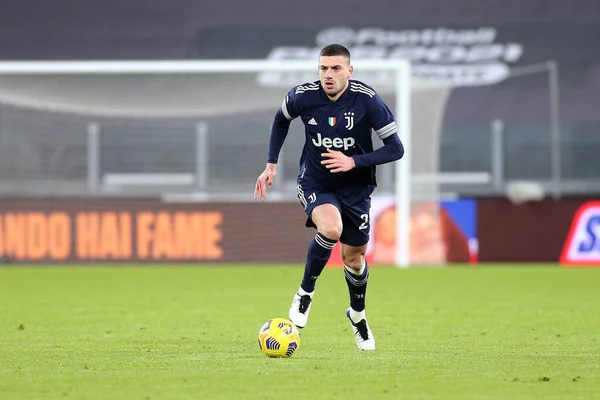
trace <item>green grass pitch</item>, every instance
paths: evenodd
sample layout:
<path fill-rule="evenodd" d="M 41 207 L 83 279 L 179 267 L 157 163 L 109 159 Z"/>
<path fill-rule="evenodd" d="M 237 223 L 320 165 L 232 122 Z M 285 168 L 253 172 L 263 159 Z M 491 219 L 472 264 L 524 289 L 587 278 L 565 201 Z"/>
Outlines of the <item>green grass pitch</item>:
<path fill-rule="evenodd" d="M 567 269 L 554 266 L 499 266 L 414 269 L 372 268 L 368 291 L 367 314 L 378 344 L 375 352 L 359 352 L 344 313 L 349 300 L 342 269 L 326 269 L 319 280 L 309 323 L 301 333 L 301 346 L 291 359 L 269 359 L 260 352 L 257 341 L 258 330 L 269 317 L 284 317 L 302 276 L 301 266 L 111 266 L 105 267 L 32 267 L 12 266 L 0 268 L 0 399 L 334 399 L 600 399 L 600 268 Z"/>

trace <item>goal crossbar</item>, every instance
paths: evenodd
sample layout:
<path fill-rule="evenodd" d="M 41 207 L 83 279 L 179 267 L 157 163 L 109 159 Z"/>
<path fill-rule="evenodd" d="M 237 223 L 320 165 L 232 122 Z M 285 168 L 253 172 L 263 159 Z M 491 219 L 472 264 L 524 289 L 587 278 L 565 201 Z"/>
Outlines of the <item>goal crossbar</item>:
<path fill-rule="evenodd" d="M 225 73 L 297 71 L 307 71 L 316 70 L 318 66 L 317 62 L 287 60 L 225 59 L 197 60 L 160 60 L 152 61 L 134 60 L 72 61 L 0 61 L 0 74 L 36 75 L 101 74 L 154 74 Z M 407 67 L 408 63 L 402 60 L 357 60 L 352 63 L 355 68 L 373 71 L 377 70 L 400 71 Z"/>

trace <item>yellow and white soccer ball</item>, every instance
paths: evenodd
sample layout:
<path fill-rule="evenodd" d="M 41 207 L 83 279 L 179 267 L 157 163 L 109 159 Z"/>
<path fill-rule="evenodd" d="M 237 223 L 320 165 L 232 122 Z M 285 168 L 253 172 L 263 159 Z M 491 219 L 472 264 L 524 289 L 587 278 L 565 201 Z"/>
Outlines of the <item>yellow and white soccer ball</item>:
<path fill-rule="evenodd" d="M 265 355 L 273 358 L 277 357 L 288 358 L 292 356 L 298 349 L 300 345 L 300 337 L 298 328 L 288 319 L 280 318 L 274 318 L 267 321 L 261 328 L 258 335 L 258 340 L 260 348 Z"/>

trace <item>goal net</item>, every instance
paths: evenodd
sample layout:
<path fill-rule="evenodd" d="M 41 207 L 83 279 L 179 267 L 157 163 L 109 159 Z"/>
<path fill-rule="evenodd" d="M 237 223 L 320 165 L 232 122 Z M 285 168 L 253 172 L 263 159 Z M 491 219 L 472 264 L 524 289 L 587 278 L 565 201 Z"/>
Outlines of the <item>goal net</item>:
<path fill-rule="evenodd" d="M 301 61 L 233 60 L 194 61 L 0 62 L 0 201 L 12 206 L 14 218 L 19 209 L 13 198 L 28 199 L 57 208 L 74 198 L 96 199 L 92 204 L 100 208 L 108 206 L 99 199 L 108 199 L 122 208 L 143 208 L 138 199 L 159 198 L 163 204 L 187 204 L 190 210 L 205 204 L 219 203 L 226 207 L 242 203 L 249 214 L 256 212 L 256 205 L 250 205 L 255 179 L 264 168 L 272 118 L 291 86 L 318 79 L 316 63 Z M 409 63 L 379 59 L 354 61 L 354 78 L 372 85 L 394 112 L 407 153 L 400 162 L 378 167 L 378 188 L 374 195 L 370 254 L 376 262 L 400 265 L 444 263 L 444 244 L 439 212 L 439 157 L 441 124 L 449 87 L 411 79 Z M 267 194 L 270 202 L 295 202 L 298 161 L 304 141 L 303 124 L 294 120 L 281 154 L 275 187 Z M 261 243 L 278 238 L 261 236 L 261 226 L 248 226 L 242 213 L 235 211 L 231 221 L 220 221 L 228 230 L 224 242 L 237 238 L 235 252 L 250 261 L 262 261 L 255 250 Z M 114 259 L 127 259 L 127 251 L 117 252 L 119 241 L 132 240 L 128 252 L 140 251 L 140 234 L 133 226 L 133 239 L 107 234 L 90 257 L 103 251 Z M 302 230 L 301 226 L 287 227 L 303 213 L 299 207 L 294 217 L 290 217 L 290 209 L 277 204 L 272 207 L 264 224 L 281 226 L 280 232 Z M 0 255 L 9 256 L 18 251 L 18 243 L 7 243 L 13 221 L 7 221 L 8 205 L 0 218 Z M 300 262 L 297 251 L 281 246 L 272 250 L 280 261 Z M 76 220 L 71 223 L 73 231 L 92 225 Z M 55 231 L 48 225 L 46 241 L 50 242 Z M 70 251 L 77 253 L 80 243 L 70 244 Z M 106 251 L 104 240 L 110 240 L 113 247 Z M 104 238 L 102 218 L 98 235 Z M 379 139 L 374 135 L 375 146 L 381 146 Z M 26 228 L 20 229 L 20 234 L 27 236 Z"/>

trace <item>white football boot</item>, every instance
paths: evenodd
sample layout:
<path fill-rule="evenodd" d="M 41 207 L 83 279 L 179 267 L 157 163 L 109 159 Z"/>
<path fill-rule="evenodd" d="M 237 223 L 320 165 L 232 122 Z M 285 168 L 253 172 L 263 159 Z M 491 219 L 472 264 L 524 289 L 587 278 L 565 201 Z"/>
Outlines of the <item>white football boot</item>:
<path fill-rule="evenodd" d="M 347 308 L 346 315 L 351 324 L 355 336 L 357 347 L 361 350 L 375 350 L 375 340 L 371 330 L 364 315 L 364 311 L 359 313 L 355 311 L 350 308 Z M 359 322 L 355 323 L 351 317 L 351 313 L 360 315 L 358 316 Z"/>
<path fill-rule="evenodd" d="M 289 310 L 289 319 L 300 329 L 304 328 L 307 322 L 309 313 L 312 305 L 312 297 L 315 292 L 309 293 L 306 292 L 300 288 L 296 294 L 294 295 L 292 303 Z"/>

